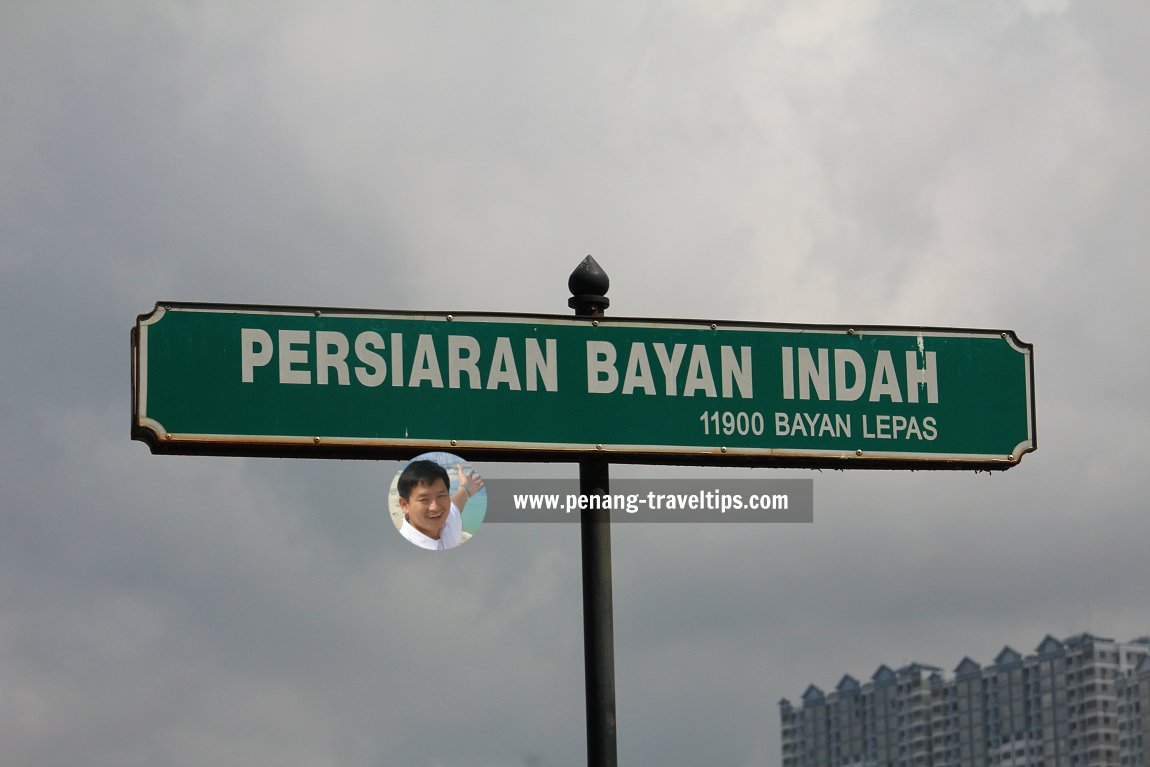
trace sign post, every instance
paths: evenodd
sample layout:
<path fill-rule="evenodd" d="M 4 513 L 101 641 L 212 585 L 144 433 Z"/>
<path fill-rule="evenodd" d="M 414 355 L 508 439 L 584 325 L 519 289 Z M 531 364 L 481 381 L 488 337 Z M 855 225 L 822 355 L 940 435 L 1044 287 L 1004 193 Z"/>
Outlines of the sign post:
<path fill-rule="evenodd" d="M 1010 469 L 1036 447 L 1032 348 L 1011 331 L 918 327 L 808 325 L 605 317 L 609 279 L 589 255 L 569 278 L 571 316 L 385 311 L 161 302 L 132 329 L 132 438 L 146 442 L 154 453 L 398 459 L 426 450 L 464 451 L 473 460 L 579 462 L 582 495 L 608 495 L 610 462 L 686 465 L 885 469 Z M 597 767 L 617 765 L 609 511 L 586 510 L 581 517 L 588 764 Z"/>
<path fill-rule="evenodd" d="M 587 738 L 588 764 L 597 767 L 617 767 L 617 747 L 613 635 L 613 615 L 610 516 L 609 505 L 589 503 L 590 507 L 580 513 L 581 536 Z M 609 288 L 609 279 L 592 257 L 588 256 L 569 277 L 570 303 L 576 315 L 597 323 L 610 303 L 605 294 Z M 609 465 L 606 458 L 597 455 L 579 459 L 580 495 L 589 497 L 609 495 Z"/>

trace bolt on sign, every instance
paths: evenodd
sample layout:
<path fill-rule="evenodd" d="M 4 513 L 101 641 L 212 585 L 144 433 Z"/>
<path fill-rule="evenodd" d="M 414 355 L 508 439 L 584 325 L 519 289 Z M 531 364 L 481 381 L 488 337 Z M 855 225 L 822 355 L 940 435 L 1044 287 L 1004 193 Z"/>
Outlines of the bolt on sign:
<path fill-rule="evenodd" d="M 575 461 L 597 453 L 614 462 L 853 468 L 1009 468 L 1036 447 L 1032 348 L 1011 331 L 875 326 L 840 326 L 507 314 L 409 312 L 165 303 L 139 318 L 133 332 L 133 435 L 160 453 L 395 458 L 430 449 L 454 449 L 470 456 L 515 461 Z"/>

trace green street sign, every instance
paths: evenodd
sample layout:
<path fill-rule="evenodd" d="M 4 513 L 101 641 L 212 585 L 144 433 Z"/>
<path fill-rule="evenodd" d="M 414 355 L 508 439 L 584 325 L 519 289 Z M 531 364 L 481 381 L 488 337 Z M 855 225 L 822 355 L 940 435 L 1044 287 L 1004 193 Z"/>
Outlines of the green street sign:
<path fill-rule="evenodd" d="M 133 332 L 133 437 L 164 453 L 400 458 L 433 448 L 510 461 L 575 461 L 596 454 L 611 462 L 852 468 L 1009 468 L 1036 447 L 1032 348 L 1009 331 L 867 326 L 836 326 L 502 314 L 457 314 L 164 303 L 139 318 Z"/>

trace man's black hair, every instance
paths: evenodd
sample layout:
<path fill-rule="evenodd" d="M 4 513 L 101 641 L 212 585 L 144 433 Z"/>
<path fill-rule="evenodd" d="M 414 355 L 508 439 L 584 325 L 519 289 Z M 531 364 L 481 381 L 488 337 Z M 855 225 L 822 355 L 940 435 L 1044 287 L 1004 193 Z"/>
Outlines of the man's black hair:
<path fill-rule="evenodd" d="M 450 479 L 447 471 L 439 464 L 430 460 L 417 460 L 412 462 L 403 470 L 397 483 L 398 495 L 405 499 L 409 499 L 411 490 L 419 485 L 432 486 L 437 479 L 442 480 L 446 489 L 450 490 Z"/>

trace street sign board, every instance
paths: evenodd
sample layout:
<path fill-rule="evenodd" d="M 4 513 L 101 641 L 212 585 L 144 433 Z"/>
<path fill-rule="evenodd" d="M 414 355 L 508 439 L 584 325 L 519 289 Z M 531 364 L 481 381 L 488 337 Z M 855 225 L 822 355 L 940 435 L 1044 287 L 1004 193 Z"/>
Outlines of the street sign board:
<path fill-rule="evenodd" d="M 853 468 L 1010 468 L 1036 447 L 1032 348 L 1009 331 L 873 326 L 837 326 L 542 315 L 410 312 L 165 303 L 139 318 L 133 333 L 133 437 L 148 442 L 154 452 L 172 453 L 397 458 L 441 448 L 480 458 L 519 461 L 574 461 L 598 454 L 611 462 Z"/>

